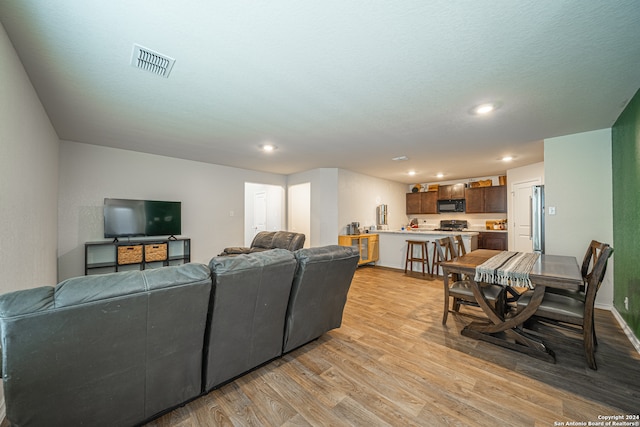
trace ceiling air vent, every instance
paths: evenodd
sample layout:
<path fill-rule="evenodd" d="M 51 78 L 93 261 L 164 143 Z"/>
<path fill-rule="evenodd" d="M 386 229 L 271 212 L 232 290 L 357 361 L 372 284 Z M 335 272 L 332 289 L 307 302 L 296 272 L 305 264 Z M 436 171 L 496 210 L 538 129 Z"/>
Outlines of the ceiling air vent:
<path fill-rule="evenodd" d="M 137 68 L 142 69 L 163 77 L 167 78 L 169 75 L 176 60 L 174 59 L 136 44 L 134 44 L 131 60 L 131 65 Z"/>

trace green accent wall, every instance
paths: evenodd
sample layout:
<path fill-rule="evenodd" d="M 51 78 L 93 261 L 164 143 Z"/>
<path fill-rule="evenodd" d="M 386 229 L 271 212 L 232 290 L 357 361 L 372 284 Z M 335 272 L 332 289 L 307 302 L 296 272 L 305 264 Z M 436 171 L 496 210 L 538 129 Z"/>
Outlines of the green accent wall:
<path fill-rule="evenodd" d="M 616 121 L 612 128 L 613 211 L 614 261 L 614 306 L 634 333 L 636 337 L 640 338 L 640 89 Z M 628 296 L 628 311 L 623 302 Z"/>

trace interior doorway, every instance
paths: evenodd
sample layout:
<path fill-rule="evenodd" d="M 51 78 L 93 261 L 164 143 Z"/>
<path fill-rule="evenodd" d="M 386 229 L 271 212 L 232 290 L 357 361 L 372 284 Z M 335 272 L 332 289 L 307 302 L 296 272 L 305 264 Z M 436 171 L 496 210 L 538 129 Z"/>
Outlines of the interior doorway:
<path fill-rule="evenodd" d="M 532 186 L 541 184 L 541 179 L 536 179 L 514 183 L 512 185 L 512 196 L 513 194 L 512 207 L 513 212 L 512 221 L 512 246 L 510 250 L 521 252 L 533 252 L 533 246 L 531 236 L 531 206 Z"/>
<path fill-rule="evenodd" d="M 248 248 L 256 234 L 260 231 L 276 231 L 285 229 L 285 225 L 284 208 L 285 204 L 284 197 L 284 188 L 280 186 L 256 183 L 245 183 L 245 207 L 244 211 L 245 217 L 244 243 Z"/>
<path fill-rule="evenodd" d="M 311 184 L 307 182 L 305 183 L 289 186 L 288 191 L 288 216 L 289 230 L 295 232 L 305 234 L 305 239 L 304 248 L 311 247 Z"/>

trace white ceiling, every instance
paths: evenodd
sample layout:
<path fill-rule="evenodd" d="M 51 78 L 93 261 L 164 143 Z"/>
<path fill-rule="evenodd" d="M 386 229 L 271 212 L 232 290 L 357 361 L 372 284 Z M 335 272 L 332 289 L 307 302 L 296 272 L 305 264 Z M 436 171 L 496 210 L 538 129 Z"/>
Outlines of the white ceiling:
<path fill-rule="evenodd" d="M 405 183 L 436 181 L 435 174 L 442 171 L 445 180 L 499 174 L 510 168 L 542 161 L 544 138 L 610 127 L 640 85 L 640 3 L 636 0 L 477 0 L 473 1 L 429 0 L 371 0 L 175 1 L 1 0 L 1 20 L 61 140 L 83 142 L 286 175 L 318 167 L 338 167 Z M 166 79 L 130 66 L 130 58 L 134 42 L 177 59 L 171 75 Z M 503 106 L 491 117 L 469 115 L 470 107 L 485 101 L 499 101 Z M 268 140 L 279 148 L 268 156 L 257 149 Z M 507 153 L 516 157 L 509 165 L 497 160 Z M 393 157 L 407 155 L 409 161 L 393 162 Z M 411 168 L 419 173 L 413 178 L 406 174 Z"/>

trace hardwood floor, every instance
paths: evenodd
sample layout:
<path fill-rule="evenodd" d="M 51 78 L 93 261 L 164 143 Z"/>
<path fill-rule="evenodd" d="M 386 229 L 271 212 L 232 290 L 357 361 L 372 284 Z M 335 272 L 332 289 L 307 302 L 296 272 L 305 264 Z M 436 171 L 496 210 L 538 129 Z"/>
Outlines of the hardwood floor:
<path fill-rule="evenodd" d="M 557 423 L 600 421 L 599 416 L 638 414 L 640 409 L 640 357 L 628 340 L 610 312 L 599 310 L 595 316 L 599 344 L 596 356 L 599 370 L 593 371 L 587 367 L 579 338 L 568 344 L 558 339 L 562 334 L 553 330 L 546 342 L 556 351 L 557 363 L 553 364 L 483 342 L 461 336 L 459 332 L 472 318 L 451 313 L 446 326 L 441 325 L 443 301 L 442 281 L 408 277 L 397 271 L 375 267 L 362 267 L 357 270 L 349 295 L 342 327 L 208 394 L 149 423 L 147 427 L 252 426 L 442 426 L 553 426 Z M 462 311 L 472 313 L 475 309 L 463 307 Z"/>
<path fill-rule="evenodd" d="M 461 336 L 458 332 L 472 319 L 468 316 L 450 315 L 447 326 L 441 325 L 443 301 L 442 281 L 408 277 L 397 271 L 375 267 L 360 267 L 356 273 L 349 295 L 342 327 L 150 423 L 147 427 L 352 425 L 429 426 L 449 425 L 472 426 L 552 426 L 556 423 L 600 421 L 599 416 L 634 414 L 640 413 L 640 357 L 628 340 L 610 312 L 599 310 L 595 316 L 599 343 L 596 354 L 599 370 L 594 372 L 587 367 L 579 337 L 571 343 L 559 339 L 563 333 L 551 328 L 547 342 L 556 352 L 557 364 L 552 364 L 483 342 Z M 463 307 L 463 311 L 470 313 L 476 309 Z"/>

